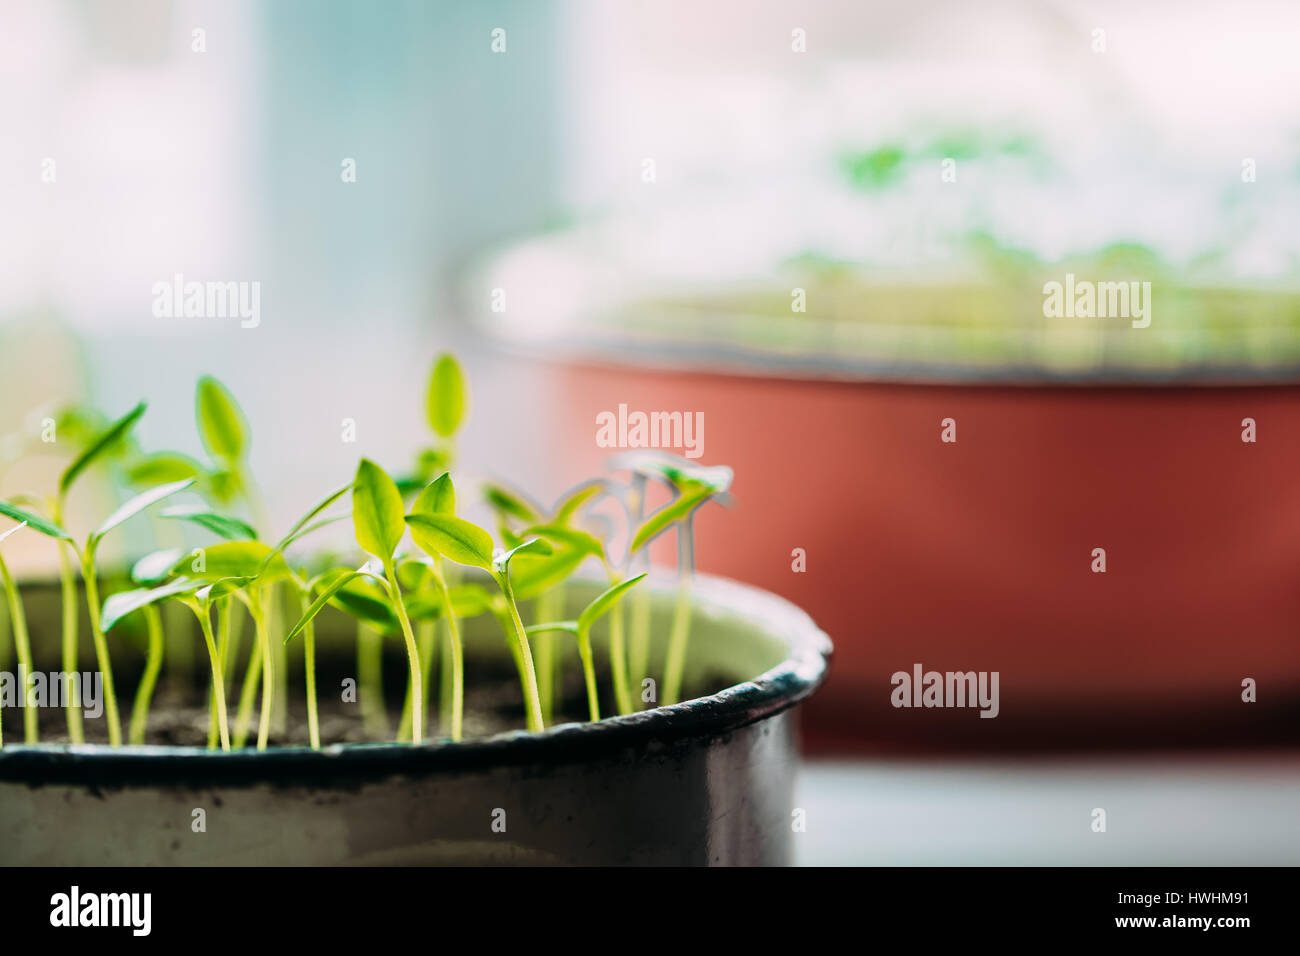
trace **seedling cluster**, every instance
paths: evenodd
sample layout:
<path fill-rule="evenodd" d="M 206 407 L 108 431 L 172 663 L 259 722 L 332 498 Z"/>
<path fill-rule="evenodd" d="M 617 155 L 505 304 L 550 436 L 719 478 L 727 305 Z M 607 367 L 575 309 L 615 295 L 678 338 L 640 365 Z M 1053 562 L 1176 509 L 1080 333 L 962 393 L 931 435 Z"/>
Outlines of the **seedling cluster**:
<path fill-rule="evenodd" d="M 457 742 L 464 736 L 465 682 L 463 620 L 489 614 L 498 623 L 521 682 L 526 729 L 540 732 L 556 718 L 563 656 L 556 641 L 576 643 L 590 721 L 612 709 L 600 699 L 592 630 L 607 620 L 613 711 L 625 715 L 649 703 L 638 693 L 650 671 L 651 622 L 648 592 L 637 585 L 648 575 L 648 543 L 672 531 L 678 542 L 679 583 L 658 703 L 675 703 L 681 694 L 691 623 L 690 585 L 694 562 L 693 517 L 700 505 L 727 496 L 732 472 L 657 453 L 623 455 L 613 463 L 627 478 L 603 477 L 582 483 L 548 509 L 504 485 L 483 485 L 484 499 L 496 520 L 493 532 L 466 519 L 457 507 L 455 440 L 468 413 L 469 393 L 462 367 L 446 353 L 432 365 L 425 406 L 432 442 L 418 453 L 410 472 L 395 478 L 372 460 L 362 458 L 351 481 L 333 489 L 277 538 L 248 467 L 249 428 L 237 401 L 221 383 L 207 376 L 198 383 L 195 418 L 208 463 L 173 452 L 142 453 L 131 437 L 145 404 L 104 425 L 84 409 L 66 416 L 83 446 L 48 497 L 30 495 L 0 501 L 0 513 L 18 523 L 0 533 L 0 543 L 22 531 L 52 538 L 58 547 L 62 603 L 62 670 L 69 675 L 78 669 L 80 603 L 84 592 L 96 664 L 103 674 L 108 741 L 116 747 L 125 741 L 113 676 L 110 639 L 119 623 L 138 615 L 147 636 L 146 662 L 135 693 L 125 740 L 145 744 L 151 700 L 176 618 L 159 613 L 176 606 L 195 616 L 208 663 L 208 749 L 244 748 L 255 733 L 255 747 L 265 750 L 274 726 L 284 726 L 288 701 L 285 647 L 302 642 L 309 745 L 322 746 L 316 680 L 316 618 L 327 606 L 356 619 L 359 680 L 371 701 L 383 698 L 373 654 L 383 652 L 374 635 L 392 635 L 403 641 L 409 672 L 397 739 L 419 744 L 428 738 L 433 658 L 444 655 L 437 701 L 441 735 Z M 101 599 L 98 547 L 108 533 L 147 511 L 163 529 L 170 520 L 195 526 L 212 541 L 201 548 L 161 547 L 131 565 L 131 586 Z M 67 498 L 76 481 L 94 467 L 111 471 L 136 492 L 91 531 L 78 536 L 66 528 Z M 345 565 L 313 555 L 289 559 L 301 540 L 324 527 L 350 518 L 359 560 Z M 33 671 L 31 643 L 21 595 L 0 551 L 0 583 L 4 587 L 21 689 Z M 563 618 L 567 586 L 588 566 L 599 566 L 607 587 L 573 619 Z M 227 697 L 246 615 L 252 622 L 252 644 L 233 709 Z M 615 522 L 599 521 L 593 508 L 604 501 L 615 501 L 625 530 L 618 555 L 613 554 Z M 67 736 L 73 744 L 86 741 L 80 708 L 70 701 L 66 710 Z M 647 512 L 649 483 L 661 482 L 670 493 L 666 504 Z M 39 742 L 36 710 L 24 710 L 24 742 Z M 630 628 L 622 599 L 632 591 Z"/>

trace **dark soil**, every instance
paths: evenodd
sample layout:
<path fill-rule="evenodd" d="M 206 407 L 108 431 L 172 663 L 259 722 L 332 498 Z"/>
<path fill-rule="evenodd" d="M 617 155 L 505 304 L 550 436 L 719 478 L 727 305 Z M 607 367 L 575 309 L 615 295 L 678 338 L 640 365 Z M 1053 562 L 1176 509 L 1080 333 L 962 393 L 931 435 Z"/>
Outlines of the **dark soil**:
<path fill-rule="evenodd" d="M 209 730 L 209 709 L 202 693 L 179 678 L 160 678 L 150 705 L 145 743 L 158 745 L 207 746 Z M 395 741 L 406 685 L 385 671 L 385 690 L 387 733 L 369 732 L 360 702 L 343 702 L 339 681 L 325 673 L 318 673 L 318 713 L 322 743 Z M 516 676 L 506 674 L 466 678 L 463 738 L 482 737 L 525 727 L 522 689 Z M 304 746 L 310 743 L 303 673 L 296 671 L 291 675 L 288 716 L 279 732 L 273 719 L 268 746 Z M 553 724 L 588 719 L 581 675 L 575 671 L 564 675 L 562 706 L 557 706 Z M 41 743 L 69 743 L 64 709 L 46 707 L 37 710 Z M 439 725 L 437 673 L 432 679 L 432 699 L 427 705 L 425 738 L 436 739 L 450 734 Z M 22 711 L 7 707 L 3 712 L 5 745 L 22 742 Z M 119 708 L 124 736 L 127 732 L 135 691 L 134 680 L 118 686 Z M 83 719 L 86 743 L 108 743 L 107 724 L 103 717 Z M 226 690 L 231 737 L 235 736 L 240 684 Z M 246 745 L 255 745 L 261 696 L 260 685 L 255 697 Z M 602 701 L 613 701 L 612 689 L 605 687 Z M 358 701 L 366 693 L 363 687 L 357 693 Z"/>

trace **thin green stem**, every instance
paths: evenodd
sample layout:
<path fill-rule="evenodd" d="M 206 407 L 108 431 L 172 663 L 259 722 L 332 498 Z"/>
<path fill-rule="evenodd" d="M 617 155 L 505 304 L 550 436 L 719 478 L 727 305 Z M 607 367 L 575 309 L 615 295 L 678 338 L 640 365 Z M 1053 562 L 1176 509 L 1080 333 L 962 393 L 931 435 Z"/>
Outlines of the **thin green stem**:
<path fill-rule="evenodd" d="M 222 673 L 229 673 L 233 665 L 231 660 L 230 643 L 234 605 L 232 599 L 227 597 L 216 601 L 216 610 L 218 622 L 217 631 L 217 651 Z M 214 680 L 210 689 L 208 749 L 215 749 L 218 739 L 217 694 Z"/>
<path fill-rule="evenodd" d="M 667 653 L 662 703 L 666 705 L 677 703 L 681 688 L 685 662 L 690 620 L 690 590 L 684 578 L 679 584 Z"/>
<path fill-rule="evenodd" d="M 428 703 L 432 698 L 432 675 L 438 656 L 437 623 L 435 619 L 420 621 L 416 626 L 417 641 L 420 652 L 420 658 L 422 670 L 421 683 L 425 693 L 426 711 L 430 708 Z"/>
<path fill-rule="evenodd" d="M 442 728 L 450 728 L 453 718 L 455 690 L 455 677 L 451 663 L 453 655 L 453 647 L 450 626 L 444 618 L 437 621 L 438 644 L 444 663 L 439 672 L 439 723 Z"/>
<path fill-rule="evenodd" d="M 535 669 L 529 644 L 508 577 L 507 572 L 495 575 L 506 601 L 514 634 L 515 646 L 517 650 L 516 659 L 520 666 L 521 680 L 525 700 L 527 729 L 532 732 L 540 732 L 545 726 L 541 710 Z"/>
<path fill-rule="evenodd" d="M 419 744 L 423 741 L 424 711 L 424 698 L 420 680 L 421 672 L 419 654 L 415 639 L 396 577 L 394 563 L 390 560 L 385 563 L 385 575 L 388 581 L 406 645 L 410 675 L 414 689 L 412 709 L 412 743 Z"/>
<path fill-rule="evenodd" d="M 632 613 L 630 643 L 629 682 L 633 687 L 640 688 L 649 671 L 650 629 L 650 590 L 644 586 L 636 589 L 632 597 Z"/>
<path fill-rule="evenodd" d="M 274 698 L 272 712 L 272 726 L 276 733 L 282 736 L 287 732 L 289 703 L 289 648 L 284 642 L 277 640 L 271 644 L 274 661 Z M 281 598 L 287 597 L 277 585 L 268 585 L 267 620 L 267 633 L 280 633 L 281 607 Z"/>
<path fill-rule="evenodd" d="M 19 686 L 23 704 L 27 705 L 28 682 L 33 671 L 33 665 L 25 612 L 17 587 L 5 562 L 0 557 L 0 577 L 3 581 L 14 639 L 18 670 Z M 30 745 L 38 742 L 38 710 L 32 706 L 23 706 L 24 741 Z"/>
<path fill-rule="evenodd" d="M 690 583 L 694 571 L 693 516 L 689 513 L 680 523 L 677 530 L 678 556 L 678 591 L 665 665 L 665 675 L 663 703 L 669 705 L 677 703 L 680 696 L 685 666 L 691 617 L 690 596 Z"/>
<path fill-rule="evenodd" d="M 557 650 L 555 640 L 555 632 L 545 631 L 534 635 L 539 698 L 543 719 L 549 724 L 554 721 L 555 698 L 557 690 L 556 671 Z M 558 587 L 547 590 L 537 598 L 536 619 L 545 622 L 557 620 L 562 616 L 562 603 L 556 600 Z"/>
<path fill-rule="evenodd" d="M 590 720 L 595 722 L 600 720 L 597 687 L 589 627 L 579 627 L 577 636 L 579 656 L 581 660 L 584 673 Z"/>
<path fill-rule="evenodd" d="M 206 606 L 200 611 L 195 612 L 198 618 L 208 652 L 212 674 L 212 689 L 216 702 L 216 710 L 222 750 L 228 752 L 231 748 L 221 656 L 218 645 L 214 639 L 210 616 L 210 609 Z"/>
<path fill-rule="evenodd" d="M 629 682 L 640 690 L 649 672 L 651 609 L 648 588 L 642 586 L 630 597 L 633 602 L 629 670 Z M 644 519 L 647 478 L 643 475 L 636 475 L 633 480 L 628 503 L 633 520 L 633 526 L 639 526 Z M 650 571 L 648 551 L 642 550 L 636 555 L 629 555 L 628 564 L 629 575 L 633 572 L 638 559 L 645 571 Z M 643 692 L 639 692 L 637 704 L 642 703 Z"/>
<path fill-rule="evenodd" d="M 108 646 L 100 624 L 101 609 L 94 558 L 94 548 L 92 542 L 81 557 L 92 636 L 98 664 L 102 675 L 105 700 L 105 717 L 107 722 L 110 746 L 120 746 L 122 742 L 122 732 Z"/>
<path fill-rule="evenodd" d="M 610 665 L 612 673 L 616 705 L 620 714 L 628 714 L 633 710 L 628 678 L 624 631 L 624 616 L 622 604 L 618 603 L 610 610 Z M 617 575 L 611 575 L 610 580 L 611 586 L 618 583 Z"/>
<path fill-rule="evenodd" d="M 260 679 L 263 660 L 255 641 L 250 650 L 241 690 L 232 745 L 237 749 L 244 747 L 250 728 L 254 702 L 254 696 Z"/>
<path fill-rule="evenodd" d="M 315 656 L 314 618 L 303 628 L 304 642 L 304 660 L 310 744 L 313 749 L 320 749 L 320 735 L 317 698 Z M 310 605 L 310 595 L 304 591 L 300 601 L 302 613 L 305 614 Z"/>
<path fill-rule="evenodd" d="M 128 741 L 134 745 L 145 744 L 149 708 L 164 657 L 164 638 L 161 617 L 155 605 L 146 605 L 142 610 L 146 623 L 148 642 L 146 664 L 136 691 L 128 731 Z"/>
<path fill-rule="evenodd" d="M 463 730 L 464 690 L 464 675 L 463 646 L 458 621 L 453 609 L 448 587 L 441 568 L 441 562 L 435 559 L 433 566 L 433 577 L 441 597 L 443 608 L 442 618 L 446 623 L 448 631 L 450 655 L 449 666 L 451 686 L 450 736 L 453 741 L 458 742 L 462 739 Z"/>
<path fill-rule="evenodd" d="M 73 567 L 69 552 L 72 547 L 69 543 L 61 541 L 58 548 L 60 569 L 62 613 L 62 668 L 66 686 L 70 686 L 74 675 L 78 672 L 78 627 L 80 616 L 78 597 Z M 65 706 L 69 738 L 72 744 L 84 744 L 84 726 L 80 703 L 69 694 L 66 699 Z M 56 509 L 54 521 L 59 522 L 59 509 Z"/>
<path fill-rule="evenodd" d="M 262 665 L 261 685 L 262 689 L 261 708 L 259 719 L 257 749 L 261 751 L 266 749 L 270 731 L 273 708 L 274 682 L 274 664 L 265 614 L 262 604 L 263 596 L 255 586 L 251 596 L 257 646 L 261 651 Z"/>
<path fill-rule="evenodd" d="M 383 654 L 382 637 L 358 621 L 357 626 L 357 677 L 363 723 L 368 735 L 381 740 L 389 736 L 383 681 Z"/>

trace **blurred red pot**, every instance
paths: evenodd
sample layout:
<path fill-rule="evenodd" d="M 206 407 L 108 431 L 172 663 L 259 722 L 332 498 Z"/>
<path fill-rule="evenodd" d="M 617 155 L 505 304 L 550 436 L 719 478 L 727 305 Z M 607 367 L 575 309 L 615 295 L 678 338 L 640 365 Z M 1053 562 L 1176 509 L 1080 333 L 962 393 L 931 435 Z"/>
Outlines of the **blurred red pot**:
<path fill-rule="evenodd" d="M 1045 746 L 1244 742 L 1293 739 L 1300 688 L 1300 492 L 1300 387 L 1126 388 L 931 386 L 822 382 L 569 364 L 556 369 L 568 411 L 560 420 L 575 477 L 598 468 L 606 452 L 594 442 L 596 416 L 625 402 L 630 409 L 701 411 L 706 423 L 703 461 L 735 467 L 734 510 L 707 509 L 696 519 L 700 569 L 771 589 L 804 607 L 831 635 L 838 650 L 830 682 L 805 715 L 814 744 Z M 938 672 L 999 671 L 999 715 L 988 721 L 969 709 L 891 707 L 891 675 L 918 665 Z M 1259 687 L 1256 704 L 1241 700 L 1247 677 Z M 955 443 L 940 440 L 943 420 L 955 422 Z M 1247 418 L 1256 422 L 1256 442 L 1242 441 Z M 806 571 L 795 571 L 795 548 L 806 553 Z M 1098 573 L 1096 549 L 1104 549 L 1105 571 Z"/>

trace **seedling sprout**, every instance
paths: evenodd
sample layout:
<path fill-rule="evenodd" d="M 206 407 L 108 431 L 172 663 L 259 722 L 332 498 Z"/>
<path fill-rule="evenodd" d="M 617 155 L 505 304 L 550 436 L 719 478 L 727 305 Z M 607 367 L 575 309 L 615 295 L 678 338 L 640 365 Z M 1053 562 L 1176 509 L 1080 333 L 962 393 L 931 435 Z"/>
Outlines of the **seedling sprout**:
<path fill-rule="evenodd" d="M 205 376 L 196 391 L 196 423 L 208 464 L 177 452 L 141 452 L 128 437 L 146 409 L 143 404 L 98 430 L 92 412 L 82 412 L 88 437 L 47 501 L 27 496 L 0 501 L 0 513 L 17 523 L 0 542 L 25 527 L 56 542 L 60 564 L 63 671 L 76 673 L 78 592 L 73 563 L 80 568 L 96 660 L 104 682 L 105 720 L 110 746 L 124 743 L 107 636 L 132 616 L 144 626 L 145 652 L 124 740 L 137 745 L 147 741 L 150 711 L 173 625 L 160 612 L 184 606 L 193 614 L 207 657 L 208 749 L 237 750 L 248 745 L 256 712 L 256 747 L 264 750 L 288 719 L 286 648 L 301 634 L 308 745 L 322 747 L 316 656 L 316 618 L 327 608 L 350 617 L 378 642 L 399 634 L 407 655 L 407 690 L 397 738 L 418 746 L 428 738 L 432 668 L 442 634 L 443 662 L 438 693 L 438 734 L 455 742 L 465 737 L 465 648 L 461 622 L 488 612 L 499 622 L 518 674 L 526 729 L 539 733 L 558 718 L 561 690 L 556 635 L 572 635 L 576 644 L 588 720 L 603 719 L 593 629 L 608 616 L 608 683 L 618 715 L 636 710 L 633 688 L 649 671 L 650 618 L 647 588 L 636 588 L 648 575 L 647 545 L 659 535 L 675 529 L 678 546 L 678 593 L 666 650 L 662 697 L 670 704 L 680 697 L 687 660 L 694 561 L 693 516 L 699 507 L 728 493 L 732 473 L 665 456 L 640 456 L 623 464 L 632 472 L 629 484 L 603 478 L 582 482 L 548 509 L 501 483 L 482 485 L 496 535 L 459 513 L 452 469 L 470 398 L 464 372 L 454 357 L 442 354 L 433 365 L 424 404 L 432 441 L 417 453 L 415 471 L 396 481 L 378 463 L 363 457 L 351 481 L 323 497 L 273 545 L 260 540 L 272 525 L 248 465 L 248 422 L 227 388 Z M 130 565 L 131 586 L 100 600 L 99 545 L 112 530 L 149 509 L 175 542 L 199 534 L 209 543 L 199 547 L 162 547 Z M 138 491 L 80 542 L 64 526 L 69 491 L 96 462 L 113 459 L 115 473 Z M 350 517 L 359 559 L 350 565 L 307 555 L 290 564 L 285 553 L 307 535 Z M 22 688 L 33 672 L 32 648 L 20 590 L 0 554 L 0 570 Z M 572 620 L 562 618 L 569 582 L 589 562 L 600 565 L 607 587 Z M 594 506 L 603 499 L 616 501 L 629 521 L 617 561 L 611 554 L 612 528 L 600 528 Z M 252 619 L 253 641 L 232 712 L 227 699 L 237 661 L 241 613 Z M 666 483 L 672 500 L 647 516 L 645 506 L 650 478 Z M 85 742 L 80 708 L 68 702 L 68 739 Z M 298 621 L 282 632 L 275 611 L 278 600 L 292 602 Z M 37 743 L 36 709 L 25 709 L 23 742 Z M 622 598 L 634 591 L 630 650 Z M 358 674 L 367 690 L 379 685 L 378 676 Z M 326 514 L 340 501 L 351 506 L 342 514 Z M 199 499 L 167 501 L 185 491 Z"/>

